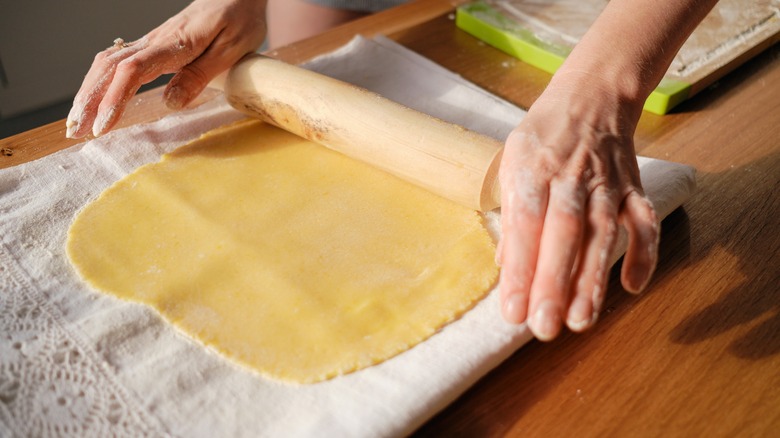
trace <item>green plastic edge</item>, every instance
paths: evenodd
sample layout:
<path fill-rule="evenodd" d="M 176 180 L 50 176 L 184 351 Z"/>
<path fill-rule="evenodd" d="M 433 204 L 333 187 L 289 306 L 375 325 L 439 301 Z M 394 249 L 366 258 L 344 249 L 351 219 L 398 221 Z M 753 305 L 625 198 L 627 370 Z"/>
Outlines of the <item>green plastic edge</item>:
<path fill-rule="evenodd" d="M 496 48 L 525 62 L 552 74 L 561 66 L 570 51 L 568 47 L 559 46 L 542 41 L 535 37 L 533 33 L 505 17 L 485 2 L 480 1 L 458 7 L 456 15 L 456 26 L 461 29 Z M 644 105 L 644 110 L 655 114 L 664 115 L 677 105 L 688 98 L 692 84 L 681 81 L 673 80 L 664 78 L 658 86 L 649 96 Z"/>

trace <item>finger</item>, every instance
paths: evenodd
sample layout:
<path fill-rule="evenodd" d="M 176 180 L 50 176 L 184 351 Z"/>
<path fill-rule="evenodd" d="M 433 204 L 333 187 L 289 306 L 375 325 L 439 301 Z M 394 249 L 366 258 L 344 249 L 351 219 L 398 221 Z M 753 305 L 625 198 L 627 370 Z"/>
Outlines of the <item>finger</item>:
<path fill-rule="evenodd" d="M 93 135 L 99 136 L 111 129 L 118 121 L 124 111 L 127 103 L 135 94 L 141 85 L 151 81 L 163 74 L 178 68 L 189 60 L 187 56 L 192 56 L 187 49 L 179 39 L 173 39 L 173 44 L 148 46 L 141 51 L 137 50 L 129 56 L 124 57 L 121 61 L 116 64 L 113 77 L 99 105 L 93 128 Z"/>
<path fill-rule="evenodd" d="M 90 132 L 101 102 L 112 81 L 117 64 L 138 51 L 140 47 L 136 45 L 132 47 L 114 46 L 97 54 L 75 98 L 66 123 L 67 129 L 66 136 L 70 138 L 82 138 Z"/>
<path fill-rule="evenodd" d="M 607 265 L 609 256 L 613 251 L 617 234 L 617 202 L 603 186 L 599 186 L 591 195 L 588 205 L 588 209 L 583 251 L 570 304 L 567 315 L 567 325 L 573 332 L 582 332 L 594 324 L 597 319 L 605 295 L 607 276 L 609 270 Z"/>
<path fill-rule="evenodd" d="M 582 244 L 585 200 L 585 187 L 572 178 L 567 180 L 554 180 L 550 189 L 550 197 L 540 243 L 538 261 L 531 290 L 529 304 L 529 326 L 538 339 L 545 341 L 554 339 L 561 330 L 564 311 L 568 302 L 571 278 L 574 264 Z"/>
<path fill-rule="evenodd" d="M 628 232 L 629 240 L 627 251 L 624 258 L 621 276 L 621 281 L 626 290 L 636 293 L 641 292 L 649 282 L 656 265 L 658 255 L 659 225 L 656 214 L 651 202 L 645 197 L 633 190 L 624 200 L 620 217 L 621 222 Z"/>
<path fill-rule="evenodd" d="M 99 105 L 93 126 L 93 135 L 97 137 L 105 133 L 113 127 L 121 116 L 127 103 L 145 81 L 146 78 L 155 75 L 155 65 L 148 62 L 149 56 L 141 53 L 140 56 L 130 56 L 117 63 L 113 77 Z"/>
<path fill-rule="evenodd" d="M 507 167 L 516 169 L 502 177 L 502 223 L 500 293 L 502 315 L 507 322 L 519 324 L 527 319 L 528 298 L 538 255 L 540 239 L 548 196 L 547 185 L 535 177 L 532 170 L 514 164 Z"/>
<path fill-rule="evenodd" d="M 164 100 L 171 109 L 180 109 L 184 107 L 197 97 L 214 77 L 234 64 L 249 51 L 240 49 L 228 35 L 226 31 L 222 31 L 202 54 L 175 74 L 164 91 Z"/>

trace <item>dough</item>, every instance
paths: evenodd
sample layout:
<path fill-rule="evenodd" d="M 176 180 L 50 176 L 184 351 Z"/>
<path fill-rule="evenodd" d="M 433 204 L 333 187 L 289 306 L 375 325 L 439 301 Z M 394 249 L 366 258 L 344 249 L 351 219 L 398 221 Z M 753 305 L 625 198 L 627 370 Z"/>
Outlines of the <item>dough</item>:
<path fill-rule="evenodd" d="M 216 130 L 162 158 L 161 162 L 143 166 L 108 189 L 78 215 L 69 232 L 67 251 L 72 264 L 90 285 L 111 295 L 152 306 L 169 321 L 200 342 L 271 378 L 303 383 L 319 381 L 379 363 L 419 343 L 472 307 L 494 284 L 498 269 L 494 263 L 494 245 L 478 214 L 351 159 L 261 122 L 246 121 Z"/>

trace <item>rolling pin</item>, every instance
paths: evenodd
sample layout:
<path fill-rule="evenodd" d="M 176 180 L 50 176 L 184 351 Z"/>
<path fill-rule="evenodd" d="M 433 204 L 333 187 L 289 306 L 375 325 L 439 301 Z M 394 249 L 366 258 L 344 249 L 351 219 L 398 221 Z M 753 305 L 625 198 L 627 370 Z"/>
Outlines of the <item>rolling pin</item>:
<path fill-rule="evenodd" d="M 488 211 L 500 205 L 500 191 L 497 175 L 503 145 L 499 141 L 406 107 L 365 89 L 261 55 L 248 55 L 210 85 L 223 90 L 229 103 L 240 111 L 351 157 L 360 160 L 467 207 L 482 211 Z"/>

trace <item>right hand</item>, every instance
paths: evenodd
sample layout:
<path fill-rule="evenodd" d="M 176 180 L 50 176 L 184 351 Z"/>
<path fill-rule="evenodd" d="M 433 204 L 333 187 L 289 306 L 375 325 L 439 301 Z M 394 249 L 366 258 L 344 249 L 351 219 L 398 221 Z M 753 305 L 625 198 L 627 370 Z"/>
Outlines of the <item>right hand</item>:
<path fill-rule="evenodd" d="M 234 64 L 246 54 L 255 51 L 264 41 L 266 33 L 265 0 L 196 0 L 182 11 L 140 39 L 126 44 L 118 39 L 113 46 L 97 54 L 76 96 L 67 121 L 67 138 L 82 138 L 91 132 L 96 136 L 102 135 L 113 127 L 123 114 L 126 104 L 135 94 L 141 85 L 149 82 L 164 74 L 175 73 L 164 92 L 164 98 L 168 106 L 175 109 L 183 108 L 196 97 L 214 77 Z"/>

